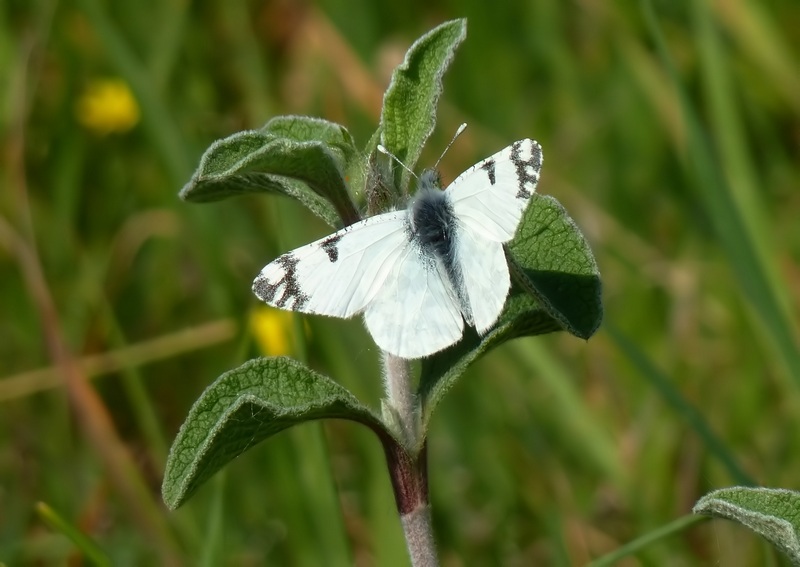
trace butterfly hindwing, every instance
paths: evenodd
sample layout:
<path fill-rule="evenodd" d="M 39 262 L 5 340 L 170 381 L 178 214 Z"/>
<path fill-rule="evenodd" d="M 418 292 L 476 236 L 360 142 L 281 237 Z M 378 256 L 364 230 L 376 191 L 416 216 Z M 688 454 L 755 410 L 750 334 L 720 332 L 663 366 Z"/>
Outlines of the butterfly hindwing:
<path fill-rule="evenodd" d="M 406 251 L 395 265 L 375 299 L 365 310 L 365 323 L 376 343 L 382 349 L 402 358 L 419 358 L 441 350 L 458 341 L 463 331 L 463 320 L 456 295 L 439 262 L 420 253 L 415 243 L 410 243 Z"/>
<path fill-rule="evenodd" d="M 503 308 L 510 286 L 510 278 L 502 243 L 479 236 L 467 226 L 461 226 L 456 243 L 456 260 L 459 264 L 463 289 L 461 293 L 468 304 L 473 324 L 479 333 L 483 334 L 495 323 Z"/>

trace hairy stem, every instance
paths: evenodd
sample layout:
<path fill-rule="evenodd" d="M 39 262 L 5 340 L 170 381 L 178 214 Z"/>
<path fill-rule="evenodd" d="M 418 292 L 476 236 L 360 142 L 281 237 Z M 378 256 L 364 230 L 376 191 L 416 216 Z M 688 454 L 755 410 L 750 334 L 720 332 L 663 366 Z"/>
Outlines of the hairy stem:
<path fill-rule="evenodd" d="M 391 419 L 396 422 L 403 440 L 409 449 L 418 446 L 418 419 L 419 415 L 416 404 L 416 397 L 412 388 L 411 371 L 409 361 L 384 352 L 383 357 L 385 397 L 384 401 L 385 405 L 392 413 Z"/>
<path fill-rule="evenodd" d="M 411 563 L 415 567 L 425 567 L 438 565 L 431 521 L 430 506 L 426 504 L 401 517 L 401 522 L 407 542 Z"/>
<path fill-rule="evenodd" d="M 427 450 L 419 425 L 419 408 L 412 386 L 410 364 L 407 360 L 385 353 L 383 358 L 385 386 L 384 417 L 392 421 L 395 429 L 401 436 L 402 444 L 388 436 L 382 438 L 394 494 L 411 561 L 412 567 L 436 567 L 438 562 L 432 528 L 428 495 Z"/>

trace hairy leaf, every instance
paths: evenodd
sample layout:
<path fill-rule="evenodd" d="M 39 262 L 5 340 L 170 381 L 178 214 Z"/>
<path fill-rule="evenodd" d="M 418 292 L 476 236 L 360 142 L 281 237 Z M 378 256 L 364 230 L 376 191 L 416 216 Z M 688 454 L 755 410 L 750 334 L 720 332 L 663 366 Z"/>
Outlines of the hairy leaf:
<path fill-rule="evenodd" d="M 562 206 L 554 197 L 537 195 L 528 208 L 515 236 L 508 246 L 512 268 L 517 283 L 537 299 L 543 309 L 561 324 L 565 330 L 580 338 L 587 339 L 596 331 L 602 320 L 601 283 L 598 269 L 588 244 L 580 231 Z"/>
<path fill-rule="evenodd" d="M 207 480 L 229 462 L 262 441 L 294 425 L 313 420 L 328 418 L 347 419 L 367 425 L 382 438 L 391 437 L 379 418 L 357 400 L 349 391 L 330 379 L 288 357 L 254 359 L 222 375 L 204 392 L 191 409 L 174 442 L 168 458 L 162 489 L 163 498 L 169 508 L 174 509 L 180 506 Z"/>
<path fill-rule="evenodd" d="M 278 138 L 283 138 L 299 142 L 311 142 L 316 141 L 327 145 L 337 160 L 341 170 L 346 170 L 350 163 L 357 158 L 359 153 L 352 137 L 345 127 L 339 124 L 315 117 L 292 115 L 283 115 L 272 118 L 261 128 L 261 132 L 272 135 Z"/>
<path fill-rule="evenodd" d="M 413 169 L 435 124 L 437 104 L 442 91 L 442 78 L 452 59 L 456 49 L 466 37 L 466 19 L 459 19 L 443 23 L 418 39 L 407 52 L 404 60 L 395 70 L 384 98 L 380 124 L 382 144 L 409 168 Z M 407 188 L 409 173 L 401 168 L 396 168 L 395 186 L 403 191 Z"/>
<path fill-rule="evenodd" d="M 747 487 L 732 487 L 713 491 L 699 500 L 693 509 L 694 513 L 734 520 L 748 527 L 768 540 L 788 556 L 794 565 L 800 565 L 800 492 L 783 489 Z"/>
<path fill-rule="evenodd" d="M 209 202 L 248 192 L 266 192 L 283 194 L 297 199 L 328 223 L 338 215 L 341 222 L 334 222 L 332 227 L 357 221 L 359 216 L 348 193 L 342 168 L 344 157 L 340 150 L 334 151 L 328 144 L 318 141 L 300 141 L 285 137 L 278 137 L 267 131 L 243 131 L 217 141 L 208 148 L 192 178 L 180 192 L 180 198 L 194 202 Z M 295 122 L 295 130 L 299 130 L 299 122 Z"/>

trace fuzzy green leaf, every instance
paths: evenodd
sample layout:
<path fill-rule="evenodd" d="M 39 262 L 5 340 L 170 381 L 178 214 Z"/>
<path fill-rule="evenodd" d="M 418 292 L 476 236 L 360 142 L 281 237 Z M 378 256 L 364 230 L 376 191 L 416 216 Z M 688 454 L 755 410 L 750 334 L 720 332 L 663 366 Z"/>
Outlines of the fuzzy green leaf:
<path fill-rule="evenodd" d="M 783 489 L 747 487 L 733 487 L 714 491 L 701 498 L 693 509 L 693 513 L 734 520 L 748 527 L 765 538 L 788 556 L 793 565 L 800 565 L 800 492 Z"/>
<path fill-rule="evenodd" d="M 538 335 L 566 329 L 580 338 L 588 338 L 598 327 L 602 318 L 601 287 L 599 275 L 592 253 L 582 234 L 560 204 L 553 197 L 534 195 L 523 218 L 515 238 L 508 246 L 515 273 L 515 282 L 499 320 L 489 332 L 482 337 L 468 327 L 462 340 L 453 346 L 422 361 L 419 391 L 423 406 L 423 428 L 427 424 L 435 408 L 449 389 L 473 361 L 493 348 L 513 338 Z"/>
<path fill-rule="evenodd" d="M 216 201 L 240 194 L 259 193 L 287 196 L 295 199 L 329 226 L 335 229 L 341 228 L 342 222 L 330 202 L 313 192 L 303 183 L 280 176 L 261 173 L 244 173 L 224 179 L 206 179 L 195 185 L 195 190 L 189 198 L 181 195 L 185 200 L 197 203 Z"/>
<path fill-rule="evenodd" d="M 340 146 L 332 146 L 317 140 L 308 141 L 276 136 L 270 131 L 241 131 L 212 144 L 204 154 L 192 178 L 180 192 L 180 198 L 193 202 L 213 201 L 244 193 L 261 192 L 276 193 L 295 198 L 333 227 L 354 222 L 360 218 L 347 191 L 342 167 L 345 159 Z M 295 122 L 295 135 L 301 135 L 299 122 Z M 304 132 L 309 134 L 320 131 L 309 129 Z"/>
<path fill-rule="evenodd" d="M 339 169 L 344 173 L 347 184 L 352 188 L 359 188 L 363 186 L 364 180 L 364 160 L 348 130 L 342 125 L 319 118 L 304 116 L 286 115 L 273 118 L 264 125 L 261 130 L 266 133 L 300 142 L 317 141 L 325 144 L 339 164 Z"/>
<path fill-rule="evenodd" d="M 580 338 L 588 339 L 598 328 L 602 320 L 601 283 L 598 269 L 590 248 L 582 234 L 564 208 L 553 197 L 537 195 L 528 208 L 515 236 L 508 246 L 513 273 L 518 284 L 536 298 L 544 310 L 561 324 L 563 329 Z"/>
<path fill-rule="evenodd" d="M 437 104 L 442 91 L 442 78 L 452 59 L 456 49 L 466 37 L 466 19 L 447 21 L 418 39 L 407 52 L 404 60 L 395 70 L 384 98 L 380 126 L 382 144 L 409 168 L 413 169 L 435 125 Z M 395 171 L 395 186 L 405 192 L 409 179 L 409 172 L 398 167 Z"/>
<path fill-rule="evenodd" d="M 380 420 L 347 390 L 332 380 L 313 371 L 295 360 L 282 357 L 254 359 L 222 375 L 204 392 L 191 409 L 174 442 L 168 458 L 162 489 L 163 500 L 171 510 L 179 507 L 207 480 L 229 462 L 260 442 L 292 426 L 312 420 L 331 418 L 352 420 L 366 425 L 383 438 L 390 436 Z"/>
<path fill-rule="evenodd" d="M 291 115 L 284 115 L 272 118 L 261 128 L 261 132 L 272 135 L 278 138 L 283 138 L 299 142 L 320 142 L 328 146 L 336 159 L 341 170 L 346 170 L 350 163 L 354 161 L 358 155 L 358 151 L 352 137 L 345 127 L 339 124 L 315 117 Z"/>

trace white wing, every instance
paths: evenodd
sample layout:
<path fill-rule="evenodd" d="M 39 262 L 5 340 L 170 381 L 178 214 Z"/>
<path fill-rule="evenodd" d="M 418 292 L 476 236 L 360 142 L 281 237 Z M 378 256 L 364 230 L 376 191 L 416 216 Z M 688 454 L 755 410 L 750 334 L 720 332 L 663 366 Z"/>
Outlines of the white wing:
<path fill-rule="evenodd" d="M 518 141 L 465 171 L 447 187 L 459 228 L 456 243 L 456 262 L 460 265 L 463 287 L 461 293 L 468 302 L 474 324 L 479 333 L 484 333 L 494 324 L 501 312 L 510 287 L 510 278 L 502 244 L 513 238 L 521 218 L 536 188 L 542 163 L 542 150 L 537 142 L 527 139 Z"/>
<path fill-rule="evenodd" d="M 469 305 L 472 317 L 472 322 L 479 333 L 483 334 L 495 323 L 503 308 L 510 286 L 510 277 L 502 243 L 486 238 L 461 225 L 456 242 L 456 259 L 461 269 L 461 280 L 463 284 L 463 293 Z"/>
<path fill-rule="evenodd" d="M 539 143 L 529 139 L 525 139 L 516 142 L 470 168 L 456 178 L 445 190 L 449 195 L 459 222 L 484 237 L 499 242 L 507 242 L 513 237 L 522 215 L 538 183 L 542 161 L 542 152 Z"/>
<path fill-rule="evenodd" d="M 374 216 L 354 224 L 326 237 L 282 255 L 265 267 L 255 279 L 252 289 L 262 301 L 282 309 L 347 318 L 359 313 L 375 298 L 404 251 L 410 246 L 405 229 L 406 211 L 397 211 Z"/>
<path fill-rule="evenodd" d="M 456 295 L 439 261 L 421 255 L 417 245 L 411 243 L 393 267 L 383 286 L 365 312 L 365 322 L 373 338 L 380 348 L 397 356 L 410 359 L 424 357 L 439 351 L 457 342 L 462 336 L 463 320 Z"/>
<path fill-rule="evenodd" d="M 542 158 L 540 144 L 527 139 L 516 142 L 461 174 L 446 190 L 458 225 L 455 256 L 461 276 L 457 294 L 441 260 L 422 253 L 418 243 L 411 240 L 408 230 L 408 211 L 398 211 L 372 217 L 281 256 L 264 268 L 252 284 L 254 293 L 268 304 L 284 309 L 347 318 L 364 311 L 366 326 L 381 349 L 403 358 L 425 357 L 449 346 L 461 339 L 464 324 L 459 297 L 468 301 L 470 313 L 464 313 L 482 334 L 495 322 L 501 311 L 511 283 L 502 245 L 512 238 L 538 181 Z"/>
<path fill-rule="evenodd" d="M 289 310 L 347 318 L 364 311 L 366 325 L 376 343 L 381 349 L 403 358 L 419 358 L 435 353 L 458 341 L 462 335 L 463 321 L 454 290 L 444 274 L 438 261 L 421 255 L 417 244 L 410 241 L 406 228 L 407 211 L 398 211 L 371 217 L 326 237 L 282 255 L 264 268 L 253 283 L 253 291 L 260 299 L 273 306 Z"/>

